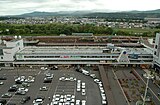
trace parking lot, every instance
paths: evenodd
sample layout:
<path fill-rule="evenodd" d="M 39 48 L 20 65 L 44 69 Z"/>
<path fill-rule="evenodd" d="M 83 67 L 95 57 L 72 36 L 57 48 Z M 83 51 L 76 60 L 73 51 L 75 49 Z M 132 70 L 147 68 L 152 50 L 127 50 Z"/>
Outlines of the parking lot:
<path fill-rule="evenodd" d="M 17 76 L 24 76 L 27 78 L 28 76 L 32 76 L 35 77 L 35 81 L 33 83 L 29 83 L 30 85 L 28 88 L 29 91 L 24 95 L 15 95 L 15 92 L 8 92 L 12 94 L 13 95 L 9 98 L 0 98 L 2 99 L 6 99 L 7 101 L 7 103 L 15 103 L 16 105 L 20 105 L 20 100 L 21 102 L 22 97 L 26 96 L 30 96 L 31 98 L 32 99 L 27 102 L 23 104 L 28 105 L 32 105 L 35 98 L 38 97 L 43 97 L 45 98 L 43 104 L 44 105 L 52 105 L 53 103 L 53 96 L 58 94 L 61 95 L 67 96 L 72 95 L 76 97 L 72 100 L 75 105 L 77 99 L 81 101 L 84 100 L 86 101 L 86 105 L 101 105 L 101 96 L 100 92 L 99 87 L 94 81 L 94 79 L 79 72 L 75 71 L 75 69 L 71 67 L 72 68 L 68 68 L 62 67 L 58 70 L 49 70 L 51 69 L 44 70 L 40 69 L 40 67 L 33 68 L 29 68 L 19 67 L 21 68 L 16 68 L 13 70 L 1 70 L 0 73 L 0 77 L 7 77 L 7 80 L 0 80 L 4 82 L 4 84 L 0 86 L 0 95 L 7 93 L 10 87 L 15 84 L 15 78 L 17 78 Z M 82 91 L 77 91 L 77 80 L 81 80 L 80 81 L 85 83 L 85 95 L 82 95 Z M 52 74 L 54 75 L 51 83 L 43 83 L 44 81 L 44 79 L 48 73 Z M 47 87 L 47 90 L 43 91 L 39 91 L 41 90 L 39 89 L 43 87 Z M 60 80 L 61 77 L 65 77 L 65 80 Z M 21 84 L 17 84 L 19 88 L 20 86 L 21 88 Z M 69 80 L 71 79 L 75 79 L 73 80 Z M 70 79 L 66 79 L 67 78 L 69 78 Z"/>

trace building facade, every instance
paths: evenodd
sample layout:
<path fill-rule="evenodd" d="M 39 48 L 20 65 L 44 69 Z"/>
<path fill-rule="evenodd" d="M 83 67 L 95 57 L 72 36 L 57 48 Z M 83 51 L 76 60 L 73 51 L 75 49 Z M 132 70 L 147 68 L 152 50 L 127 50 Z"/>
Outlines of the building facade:
<path fill-rule="evenodd" d="M 0 62 L 1 66 L 11 66 L 12 65 L 14 60 L 15 60 L 15 56 L 16 52 L 24 48 L 23 43 L 23 39 L 15 39 L 11 41 L 4 41 L 1 43 L 0 50 Z"/>
<path fill-rule="evenodd" d="M 154 64 L 155 72 L 156 70 L 159 74 L 160 72 L 160 33 L 157 33 L 156 36 L 155 41 L 154 52 L 153 57 L 154 55 Z"/>

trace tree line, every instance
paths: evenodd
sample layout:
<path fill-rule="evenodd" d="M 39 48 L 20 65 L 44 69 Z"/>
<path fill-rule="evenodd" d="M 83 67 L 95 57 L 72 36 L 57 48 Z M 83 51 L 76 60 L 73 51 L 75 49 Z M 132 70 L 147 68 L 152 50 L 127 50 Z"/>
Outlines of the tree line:
<path fill-rule="evenodd" d="M 37 24 L 33 25 L 23 24 L 7 24 L 1 23 L 0 26 L 0 35 L 58 35 L 62 34 L 71 35 L 73 33 L 90 33 L 102 35 L 132 35 L 137 36 L 133 33 L 132 33 L 125 31 L 119 30 L 115 30 L 109 27 L 105 26 L 98 26 L 90 24 L 81 25 L 79 24 L 64 24 L 60 23 L 44 24 Z M 151 32 L 147 32 L 149 33 L 142 33 L 146 36 L 151 36 L 153 37 Z"/>

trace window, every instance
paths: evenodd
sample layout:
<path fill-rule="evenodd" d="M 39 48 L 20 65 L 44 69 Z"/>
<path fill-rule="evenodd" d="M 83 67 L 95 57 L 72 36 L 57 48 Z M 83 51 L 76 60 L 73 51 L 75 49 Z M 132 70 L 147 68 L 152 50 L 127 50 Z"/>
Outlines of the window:
<path fill-rule="evenodd" d="M 156 44 L 155 46 L 156 50 L 158 46 Z"/>
<path fill-rule="evenodd" d="M 156 55 L 156 51 L 155 50 L 154 55 Z"/>
<path fill-rule="evenodd" d="M 0 58 L 3 59 L 3 57 Z"/>

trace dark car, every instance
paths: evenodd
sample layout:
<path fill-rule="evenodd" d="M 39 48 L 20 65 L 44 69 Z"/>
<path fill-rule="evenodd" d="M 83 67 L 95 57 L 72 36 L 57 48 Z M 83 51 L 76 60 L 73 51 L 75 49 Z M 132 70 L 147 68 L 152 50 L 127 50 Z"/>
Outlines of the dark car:
<path fill-rule="evenodd" d="M 44 100 L 45 98 L 45 97 L 41 95 L 39 96 L 38 96 L 34 99 L 40 99 Z"/>
<path fill-rule="evenodd" d="M 5 99 L 0 99 L 0 104 L 5 105 L 7 102 Z"/>
<path fill-rule="evenodd" d="M 58 66 L 54 66 L 49 70 L 58 70 Z"/>
<path fill-rule="evenodd" d="M 30 96 L 25 96 L 25 98 L 24 96 L 20 102 L 21 103 L 23 103 L 21 104 L 25 103 L 31 99 Z"/>
<path fill-rule="evenodd" d="M 9 103 L 6 105 L 17 105 L 14 103 Z"/>
<path fill-rule="evenodd" d="M 23 81 L 19 80 L 14 81 L 17 83 L 15 84 L 22 84 L 22 82 Z"/>
<path fill-rule="evenodd" d="M 7 77 L 0 77 L 0 80 L 7 80 Z"/>
<path fill-rule="evenodd" d="M 18 86 L 17 85 L 13 85 L 13 86 L 9 88 L 8 92 L 16 92 L 18 90 Z"/>
<path fill-rule="evenodd" d="M 44 78 L 44 83 L 51 83 L 52 81 L 52 79 L 50 78 L 46 78 L 48 77 Z"/>

